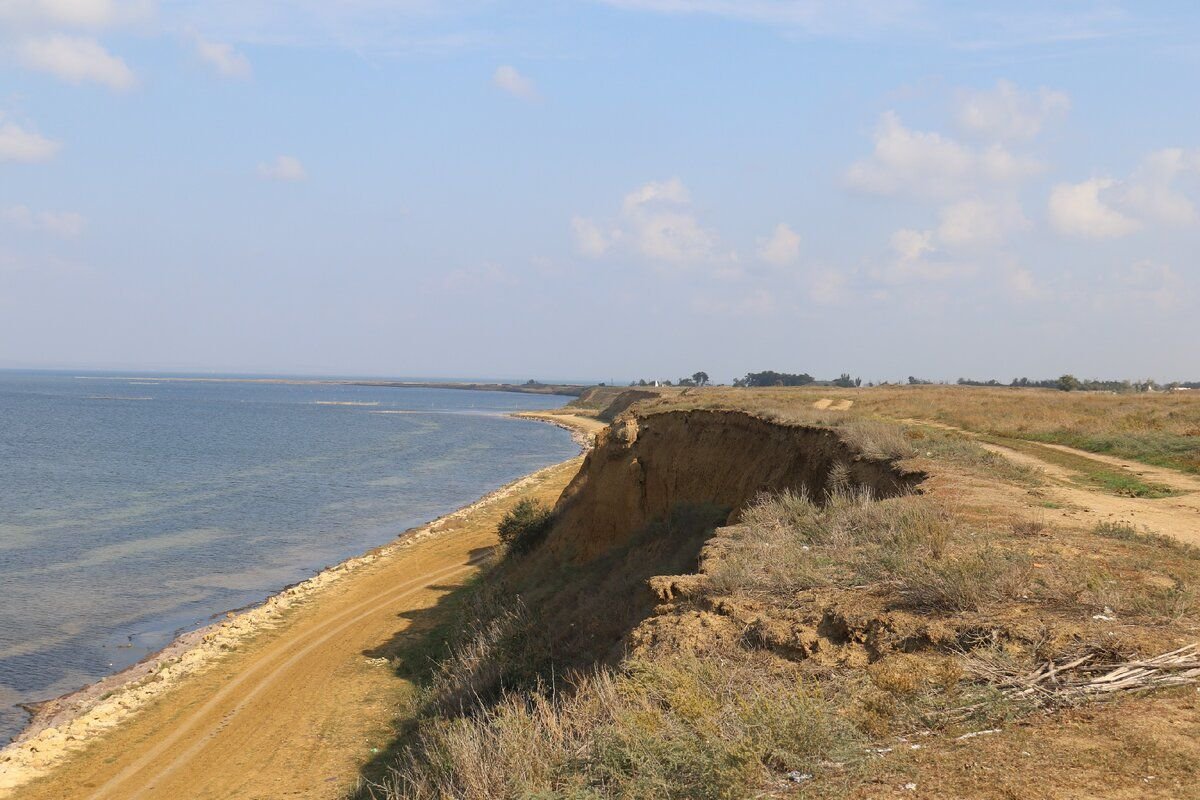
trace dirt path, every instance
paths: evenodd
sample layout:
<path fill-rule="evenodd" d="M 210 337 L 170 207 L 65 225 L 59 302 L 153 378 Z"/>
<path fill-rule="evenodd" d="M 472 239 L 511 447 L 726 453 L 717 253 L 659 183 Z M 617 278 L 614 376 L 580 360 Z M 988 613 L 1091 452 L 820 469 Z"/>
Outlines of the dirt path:
<path fill-rule="evenodd" d="M 1029 452 L 976 440 L 981 447 L 1019 464 L 1035 468 L 1045 474 L 1050 485 L 1043 490 L 1049 503 L 1060 507 L 1047 509 L 1047 517 L 1055 516 L 1085 524 L 1096 524 L 1101 522 L 1128 523 L 1136 528 L 1173 536 L 1188 543 L 1200 545 L 1200 478 L 1181 472 L 1053 444 L 1037 443 L 1037 447 L 1042 447 L 1129 471 L 1138 476 L 1169 487 L 1181 494 L 1175 496 L 1151 499 L 1113 495 L 1100 490 L 1080 487 L 1076 481 L 1077 473 L 1065 467 L 1039 458 Z M 903 421 L 960 433 L 974 439 L 973 433 L 943 423 L 910 419 Z"/>
<path fill-rule="evenodd" d="M 406 547 L 382 548 L 378 557 L 291 607 L 276 626 L 254 633 L 210 667 L 180 680 L 178 684 L 14 794 L 24 800 L 222 798 L 337 798 L 353 786 L 362 766 L 387 742 L 394 714 L 411 688 L 381 655 L 395 652 L 405 630 L 422 623 L 423 612 L 473 573 L 495 543 L 495 526 L 505 511 L 520 498 L 530 496 L 552 503 L 579 467 L 579 458 L 542 471 L 461 514 L 436 524 L 438 531 Z M 602 425 L 588 419 L 578 425 L 590 433 Z"/>

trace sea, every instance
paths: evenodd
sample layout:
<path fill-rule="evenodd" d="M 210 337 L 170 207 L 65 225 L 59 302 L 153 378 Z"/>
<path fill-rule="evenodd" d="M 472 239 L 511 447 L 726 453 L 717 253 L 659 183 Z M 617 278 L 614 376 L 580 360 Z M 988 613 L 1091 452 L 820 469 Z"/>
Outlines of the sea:
<path fill-rule="evenodd" d="M 532 471 L 572 457 L 580 451 L 567 430 L 510 416 L 512 411 L 557 408 L 572 398 L 484 391 L 227 380 L 178 380 L 182 376 L 0 371 L 0 745 L 18 732 L 29 719 L 22 705 L 63 695 L 130 665 L 225 611 L 256 603 L 323 568 L 370 549 Z"/>

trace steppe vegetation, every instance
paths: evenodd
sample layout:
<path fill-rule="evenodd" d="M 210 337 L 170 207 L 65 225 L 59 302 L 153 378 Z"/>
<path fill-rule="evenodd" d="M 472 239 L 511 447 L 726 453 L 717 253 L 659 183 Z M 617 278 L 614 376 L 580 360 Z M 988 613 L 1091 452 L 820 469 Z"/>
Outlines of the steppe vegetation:
<path fill-rule="evenodd" d="M 926 489 L 896 497 L 880 497 L 848 481 L 848 470 L 834 466 L 820 494 L 788 489 L 762 495 L 741 510 L 682 505 L 613 551 L 586 563 L 568 563 L 540 546 L 510 545 L 474 584 L 445 601 L 442 626 L 400 665 L 418 684 L 394 745 L 358 793 L 364 797 L 697 798 L 875 796 L 938 779 L 934 793 L 946 796 L 1065 796 L 1113 791 L 1116 784 L 1153 796 L 1183 796 L 1197 779 L 1197 752 L 1187 739 L 1157 734 L 1149 707 L 1174 731 L 1200 731 L 1194 687 L 1174 688 L 1200 677 L 1200 658 L 1189 646 L 1200 640 L 1200 556 L 1176 538 L 1122 523 L 1048 522 L 1036 512 L 1045 478 L 1036 470 L 1011 463 L 953 429 L 883 419 L 920 419 L 1018 442 L 1061 441 L 1085 429 L 1093 437 L 1124 437 L 1126 449 L 1163 455 L 1146 443 L 1161 435 L 1189 442 L 1177 451 L 1194 456 L 1198 406 L 1167 397 L 1080 396 L 1027 391 L 924 387 L 846 392 L 855 401 L 850 415 L 812 407 L 828 391 L 708 389 L 640 399 L 639 411 L 739 408 L 783 424 L 831 427 L 864 458 L 918 465 L 931 474 Z M 524 510 L 506 517 L 509 542 L 541 541 L 554 516 L 545 508 Z M 1055 777 L 1026 775 L 1031 751 L 1061 764 Z M 1112 737 L 1112 720 L 1132 716 L 1138 737 Z M 1125 490 L 1086 473 L 1081 480 L 1106 491 Z"/>
<path fill-rule="evenodd" d="M 1060 445 L 1200 474 L 1200 397 L 1191 392 L 1122 394 L 1099 392 L 1064 392 L 1042 389 L 998 388 L 944 386 L 888 386 L 845 391 L 830 387 L 777 388 L 746 391 L 729 388 L 664 393 L 661 403 L 672 407 L 739 408 L 796 419 L 837 420 L 847 415 L 812 413 L 811 404 L 819 398 L 852 399 L 855 414 L 898 420 L 919 420 L 936 422 L 975 433 Z"/>

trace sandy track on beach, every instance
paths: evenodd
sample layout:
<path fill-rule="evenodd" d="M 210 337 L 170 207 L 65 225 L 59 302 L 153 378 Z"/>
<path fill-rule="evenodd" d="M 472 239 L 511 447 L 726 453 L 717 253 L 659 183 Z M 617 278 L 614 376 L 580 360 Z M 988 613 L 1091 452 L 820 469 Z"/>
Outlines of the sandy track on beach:
<path fill-rule="evenodd" d="M 361 767 L 389 740 L 390 724 L 410 686 L 377 654 L 473 572 L 495 543 L 495 524 L 519 498 L 532 496 L 551 504 L 578 469 L 578 458 L 532 475 L 477 504 L 429 526 L 410 545 L 382 547 L 375 557 L 297 601 L 277 623 L 241 639 L 233 651 L 178 683 L 14 793 L 21 800 L 223 798 L 335 798 L 353 786 Z M 555 419 L 573 423 L 590 433 L 604 426 L 595 421 L 555 415 Z"/>

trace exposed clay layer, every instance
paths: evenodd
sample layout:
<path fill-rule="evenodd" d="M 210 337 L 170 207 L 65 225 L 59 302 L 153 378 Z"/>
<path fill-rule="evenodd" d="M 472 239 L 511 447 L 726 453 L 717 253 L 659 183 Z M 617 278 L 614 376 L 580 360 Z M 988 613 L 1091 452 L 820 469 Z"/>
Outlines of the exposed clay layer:
<path fill-rule="evenodd" d="M 807 490 L 814 498 L 824 494 L 834 468 L 844 468 L 849 485 L 868 487 L 880 498 L 910 492 L 926 475 L 906 470 L 891 462 L 865 458 L 843 441 L 834 430 L 812 426 L 786 425 L 737 411 L 692 410 L 623 417 L 599 435 L 597 445 L 558 503 L 559 520 L 546 543 L 551 550 L 576 560 L 588 560 L 622 544 L 653 520 L 663 517 L 678 505 L 711 504 L 738 511 L 762 491 Z"/>

